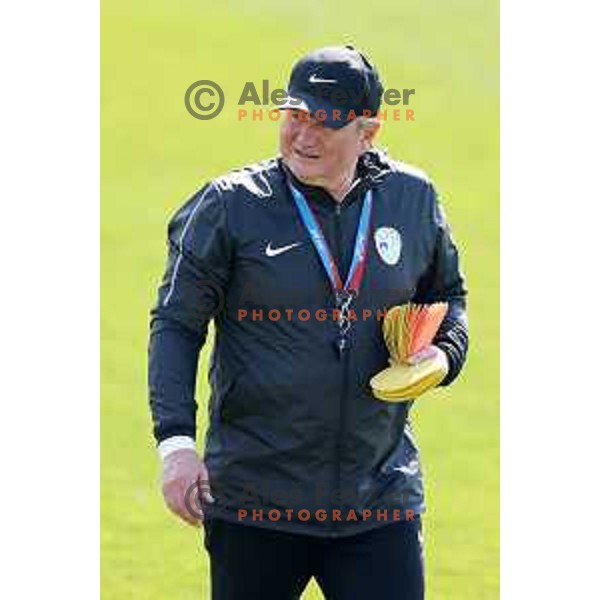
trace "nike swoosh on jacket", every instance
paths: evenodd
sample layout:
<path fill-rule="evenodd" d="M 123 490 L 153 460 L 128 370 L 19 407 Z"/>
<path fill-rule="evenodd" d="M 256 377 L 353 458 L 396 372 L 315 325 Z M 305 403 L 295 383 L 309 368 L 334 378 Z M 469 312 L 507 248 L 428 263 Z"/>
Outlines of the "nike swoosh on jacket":
<path fill-rule="evenodd" d="M 286 245 L 281 247 L 275 248 L 272 247 L 270 241 L 265 250 L 265 254 L 270 257 L 275 257 L 288 251 L 302 244 L 302 242 L 298 242 Z"/>

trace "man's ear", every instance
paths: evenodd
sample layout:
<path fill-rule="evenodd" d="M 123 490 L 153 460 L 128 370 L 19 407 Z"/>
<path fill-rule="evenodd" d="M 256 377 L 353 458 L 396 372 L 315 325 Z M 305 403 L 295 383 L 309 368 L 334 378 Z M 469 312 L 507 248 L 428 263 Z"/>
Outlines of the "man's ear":
<path fill-rule="evenodd" d="M 381 127 L 381 122 L 378 120 L 374 120 L 369 123 L 370 124 L 362 129 L 362 134 L 363 148 L 366 152 L 371 147 Z"/>

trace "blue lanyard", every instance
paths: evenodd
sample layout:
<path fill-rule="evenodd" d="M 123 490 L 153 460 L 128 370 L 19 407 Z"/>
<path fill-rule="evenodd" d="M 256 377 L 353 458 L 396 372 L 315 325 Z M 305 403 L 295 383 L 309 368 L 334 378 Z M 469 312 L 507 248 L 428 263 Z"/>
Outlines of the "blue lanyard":
<path fill-rule="evenodd" d="M 348 347 L 347 334 L 351 324 L 349 317 L 349 307 L 354 297 L 358 294 L 365 270 L 367 257 L 369 233 L 372 209 L 372 193 L 369 189 L 365 196 L 357 229 L 352 262 L 345 282 L 343 285 L 337 266 L 326 241 L 321 228 L 305 198 L 294 186 L 290 185 L 293 197 L 303 223 L 309 234 L 330 282 L 335 294 L 337 307 L 341 309 L 339 323 L 340 328 L 338 340 L 336 345 L 341 354 Z"/>
<path fill-rule="evenodd" d="M 302 220 L 309 234 L 336 295 L 343 294 L 357 295 L 364 275 L 368 246 L 368 238 L 372 208 L 372 191 L 368 190 L 364 200 L 356 235 L 353 257 L 346 281 L 343 285 L 337 266 L 319 224 L 316 219 L 312 210 L 301 193 L 294 187 L 290 185 L 295 202 Z"/>

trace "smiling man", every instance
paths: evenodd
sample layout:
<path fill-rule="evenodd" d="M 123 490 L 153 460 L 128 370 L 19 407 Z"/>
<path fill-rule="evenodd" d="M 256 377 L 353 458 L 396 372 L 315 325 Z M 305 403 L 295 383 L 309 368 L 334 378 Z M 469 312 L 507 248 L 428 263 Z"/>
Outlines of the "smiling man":
<path fill-rule="evenodd" d="M 380 125 L 376 119 L 356 119 L 346 126 L 340 129 L 329 128 L 321 121 L 303 116 L 310 113 L 292 110 L 291 117 L 286 118 L 282 124 L 280 136 L 280 151 L 285 163 L 293 174 L 303 183 L 326 189 L 335 199 L 342 200 L 354 181 L 357 158 L 369 149 Z"/>
<path fill-rule="evenodd" d="M 327 597 L 338 600 L 371 597 L 381 600 L 421 600 L 424 596 L 421 520 L 425 502 L 419 455 L 409 421 L 410 402 L 391 404 L 374 398 L 368 380 L 389 364 L 381 329 L 382 314 L 393 305 L 447 301 L 449 309 L 431 345 L 412 362 L 434 355 L 446 364 L 443 386 L 451 383 L 462 369 L 468 346 L 464 281 L 459 269 L 458 254 L 432 184 L 422 173 L 373 149 L 382 90 L 378 74 L 363 54 L 348 46 L 320 49 L 302 58 L 292 70 L 280 139 L 280 157 L 225 174 L 204 186 L 177 212 L 169 226 L 169 261 L 152 316 L 149 361 L 150 400 L 159 452 L 163 462 L 163 492 L 167 507 L 192 526 L 204 522 L 204 545 L 210 556 L 212 597 L 218 600 L 298 598 L 313 576 Z M 198 359 L 211 319 L 216 327 L 210 367 L 209 423 L 202 455 L 197 455 L 195 384 Z M 319 314 L 334 314 L 334 319 L 317 318 Z"/>

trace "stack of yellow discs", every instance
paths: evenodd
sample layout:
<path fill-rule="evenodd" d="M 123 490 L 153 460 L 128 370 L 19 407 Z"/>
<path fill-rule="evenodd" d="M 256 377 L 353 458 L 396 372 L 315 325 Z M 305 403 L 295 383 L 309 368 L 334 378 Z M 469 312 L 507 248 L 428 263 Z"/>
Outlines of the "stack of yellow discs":
<path fill-rule="evenodd" d="M 370 382 L 374 394 L 377 398 L 390 402 L 401 402 L 416 398 L 440 383 L 446 375 L 446 364 L 440 356 L 435 356 L 416 365 L 396 364 L 375 375 Z"/>
<path fill-rule="evenodd" d="M 409 357 L 430 345 L 447 311 L 447 303 L 435 303 L 437 304 L 419 306 L 410 304 L 394 307 L 387 312 L 383 325 L 384 338 L 390 354 L 390 366 L 373 377 L 370 382 L 374 395 L 379 399 L 390 402 L 400 402 L 414 399 L 440 383 L 447 373 L 447 365 L 442 355 L 438 354 L 417 364 L 413 365 L 408 362 Z"/>

